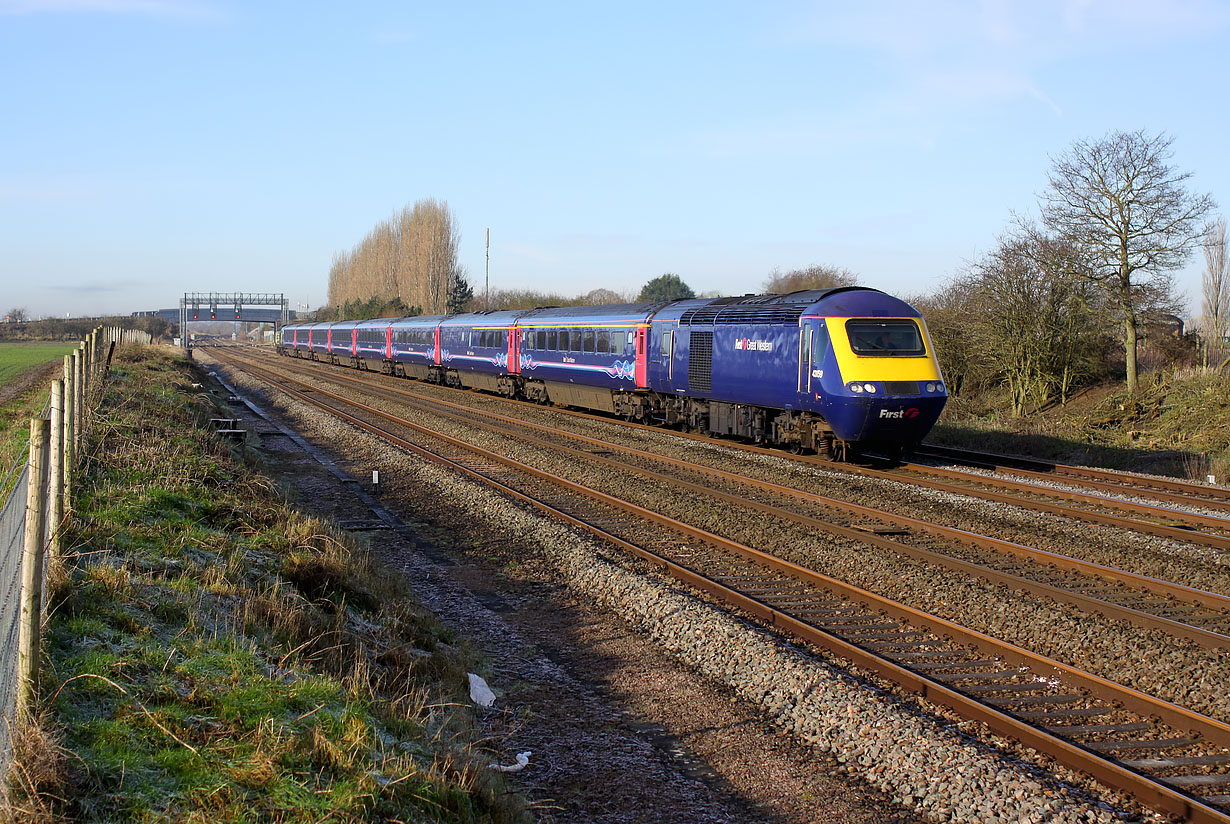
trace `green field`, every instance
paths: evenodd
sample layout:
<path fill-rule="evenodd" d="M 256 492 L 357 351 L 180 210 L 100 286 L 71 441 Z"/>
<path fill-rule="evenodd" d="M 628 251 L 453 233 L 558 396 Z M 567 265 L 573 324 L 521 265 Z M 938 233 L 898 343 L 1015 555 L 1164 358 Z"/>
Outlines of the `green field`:
<path fill-rule="evenodd" d="M 62 360 L 63 355 L 70 353 L 73 349 L 73 343 L 0 343 L 0 389 L 31 368 L 43 364 Z"/>
<path fill-rule="evenodd" d="M 39 415 L 49 399 L 49 383 L 41 381 L 27 382 L 24 388 L 16 386 L 24 373 L 41 365 L 62 361 L 63 355 L 71 352 L 75 345 L 68 343 L 0 343 L 0 481 L 15 462 L 23 460 L 28 439 L 30 417 Z M 8 495 L 8 486 L 0 490 L 0 496 Z"/>

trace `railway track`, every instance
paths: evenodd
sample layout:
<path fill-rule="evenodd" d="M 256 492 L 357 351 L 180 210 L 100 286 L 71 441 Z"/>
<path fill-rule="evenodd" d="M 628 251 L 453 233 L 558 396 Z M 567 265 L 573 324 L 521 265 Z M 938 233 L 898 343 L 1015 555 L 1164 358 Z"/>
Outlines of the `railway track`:
<path fill-rule="evenodd" d="M 896 480 L 933 491 L 967 496 L 1085 522 L 1129 530 L 1161 538 L 1204 546 L 1219 550 L 1230 550 L 1230 518 L 1178 510 L 1171 507 L 1117 499 L 1112 497 L 1025 483 L 1010 479 L 919 465 L 886 469 L 834 462 L 816 456 L 796 455 L 792 459 L 803 464 L 865 477 Z M 779 450 L 723 439 L 724 446 L 753 454 L 782 456 Z M 587 412 L 558 408 L 554 410 L 560 414 L 588 420 L 599 419 L 614 423 L 615 419 Z M 704 443 L 715 443 L 710 436 L 675 431 L 676 437 Z M 661 427 L 618 421 L 623 426 L 657 432 L 663 431 Z M 504 403 L 534 407 L 533 403 L 501 398 Z M 325 366 L 324 362 L 296 359 L 296 363 L 320 363 Z M 1144 494 L 1144 487 L 1133 490 L 1133 494 Z M 1129 517 L 1119 512 L 1128 512 L 1141 517 Z M 1083 504 L 1074 507 L 1065 500 Z M 263 357 L 277 358 L 271 354 Z"/>
<path fill-rule="evenodd" d="M 771 624 L 881 674 L 905 688 L 1016 739 L 1139 799 L 1145 805 L 1194 821 L 1230 822 L 1230 726 L 815 572 L 478 447 L 317 387 L 295 389 L 299 382 L 250 364 L 236 365 L 303 402 L 322 409 L 423 458 L 481 480 L 514 497 L 584 529 L 664 569 L 672 575 Z M 430 450 L 389 429 L 431 441 Z"/>
<path fill-rule="evenodd" d="M 1230 648 L 1230 597 L 1080 560 L 1062 555 L 761 480 L 652 453 L 607 440 L 563 432 L 544 425 L 438 399 L 357 374 L 329 372 L 326 381 L 390 400 L 549 450 L 567 449 L 576 460 L 609 466 L 616 473 L 630 472 L 703 496 L 713 497 L 735 507 L 758 511 L 771 518 L 792 522 L 819 532 L 933 564 L 1062 603 L 1186 639 L 1211 649 Z M 913 533 L 940 540 L 938 548 L 928 548 L 908 540 Z"/>
<path fill-rule="evenodd" d="M 1009 456 L 931 444 L 924 444 L 913 454 L 933 460 L 948 461 L 998 473 L 1009 474 L 1044 482 L 1073 483 L 1114 494 L 1142 495 L 1186 506 L 1230 512 L 1230 489 L 1186 481 L 1134 474 L 1090 467 L 1077 466 L 1016 456 Z"/>

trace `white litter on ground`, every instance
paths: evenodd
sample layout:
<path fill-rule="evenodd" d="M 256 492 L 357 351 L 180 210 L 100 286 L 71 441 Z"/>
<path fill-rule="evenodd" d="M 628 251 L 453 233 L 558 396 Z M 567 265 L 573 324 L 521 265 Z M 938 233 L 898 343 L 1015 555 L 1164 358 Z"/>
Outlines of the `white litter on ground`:
<path fill-rule="evenodd" d="M 490 764 L 491 769 L 501 772 L 516 772 L 521 770 L 528 765 L 532 751 L 525 751 L 517 754 L 516 759 L 516 763 L 511 765 L 501 765 L 497 763 Z"/>
<path fill-rule="evenodd" d="M 467 673 L 470 686 L 470 699 L 480 706 L 485 707 L 491 707 L 495 703 L 496 697 L 483 678 L 473 673 Z"/>

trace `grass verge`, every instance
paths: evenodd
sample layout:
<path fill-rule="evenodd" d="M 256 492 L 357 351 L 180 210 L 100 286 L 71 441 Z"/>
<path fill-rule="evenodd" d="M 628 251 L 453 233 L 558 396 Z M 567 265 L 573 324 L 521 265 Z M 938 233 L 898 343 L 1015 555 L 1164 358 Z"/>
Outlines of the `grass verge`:
<path fill-rule="evenodd" d="M 50 574 L 40 718 L 20 732 L 5 804 L 11 821 L 252 822 L 521 821 L 524 805 L 491 769 L 466 701 L 466 670 L 475 668 L 468 651 L 413 602 L 402 584 L 334 528 L 286 506 L 275 487 L 201 425 L 219 413 L 207 396 L 192 393 L 187 363 L 159 350 L 123 347 L 105 390 L 99 422 L 88 436 L 83 482 L 65 556 Z"/>

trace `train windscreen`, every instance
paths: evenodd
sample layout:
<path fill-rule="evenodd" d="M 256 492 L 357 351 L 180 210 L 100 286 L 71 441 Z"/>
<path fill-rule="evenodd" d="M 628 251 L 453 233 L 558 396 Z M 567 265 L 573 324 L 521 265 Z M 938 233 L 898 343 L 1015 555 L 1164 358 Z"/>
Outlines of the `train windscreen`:
<path fill-rule="evenodd" d="M 925 348 L 918 325 L 911 320 L 905 319 L 882 320 L 872 319 L 855 319 L 846 322 L 846 328 L 853 351 L 859 356 L 884 357 L 920 356 L 925 355 Z"/>

